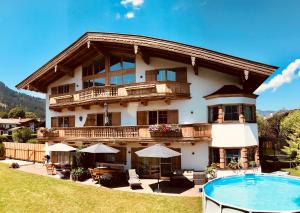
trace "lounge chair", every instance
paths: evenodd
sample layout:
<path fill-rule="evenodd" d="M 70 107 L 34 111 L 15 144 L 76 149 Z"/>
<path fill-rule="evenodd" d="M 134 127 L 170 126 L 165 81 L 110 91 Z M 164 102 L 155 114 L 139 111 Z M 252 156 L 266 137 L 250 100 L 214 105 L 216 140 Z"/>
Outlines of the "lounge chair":
<path fill-rule="evenodd" d="M 128 181 L 131 188 L 137 187 L 141 187 L 141 183 L 139 177 L 136 173 L 136 170 L 135 169 L 132 169 L 128 170 L 129 179 Z"/>

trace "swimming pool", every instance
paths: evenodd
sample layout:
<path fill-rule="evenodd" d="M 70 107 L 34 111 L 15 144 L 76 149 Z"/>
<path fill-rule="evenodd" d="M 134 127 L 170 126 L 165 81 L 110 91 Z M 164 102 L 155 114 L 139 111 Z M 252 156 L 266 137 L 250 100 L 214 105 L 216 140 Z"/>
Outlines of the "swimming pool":
<path fill-rule="evenodd" d="M 204 198 L 203 207 L 204 213 L 211 213 L 222 212 L 226 213 L 237 212 L 300 212 L 300 179 L 288 177 L 269 175 L 264 174 L 260 175 L 248 174 L 250 175 L 232 176 L 216 179 L 204 185 Z"/>

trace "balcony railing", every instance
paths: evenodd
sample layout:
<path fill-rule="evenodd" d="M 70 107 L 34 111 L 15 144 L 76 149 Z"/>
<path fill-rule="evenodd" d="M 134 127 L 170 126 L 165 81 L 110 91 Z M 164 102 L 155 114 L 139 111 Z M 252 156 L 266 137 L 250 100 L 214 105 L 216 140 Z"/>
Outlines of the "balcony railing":
<path fill-rule="evenodd" d="M 160 82 L 143 82 L 126 85 L 109 86 L 93 87 L 82 90 L 70 95 L 50 97 L 50 107 L 60 106 L 75 105 L 79 103 L 87 103 L 90 101 L 99 101 L 103 100 L 107 101 L 114 100 L 119 98 L 133 100 L 139 100 L 142 98 L 164 98 L 189 97 L 190 95 L 190 84 L 188 83 L 177 82 L 167 81 L 162 81 Z"/>
<path fill-rule="evenodd" d="M 105 127 L 90 127 L 68 128 L 61 128 L 57 129 L 57 135 L 53 135 L 53 137 L 58 137 L 66 139 L 93 139 L 100 138 L 105 139 L 105 138 L 109 139 L 113 139 L 117 138 L 119 139 L 124 138 L 124 139 L 128 138 L 145 139 L 158 138 L 153 136 L 149 130 L 149 126 L 109 126 Z M 187 125 L 179 125 L 181 134 L 176 135 L 177 138 L 211 138 L 211 124 L 189 124 Z M 41 134 L 37 134 L 39 138 L 48 137 Z M 167 133 L 166 135 L 162 135 L 159 137 L 169 137 Z"/>

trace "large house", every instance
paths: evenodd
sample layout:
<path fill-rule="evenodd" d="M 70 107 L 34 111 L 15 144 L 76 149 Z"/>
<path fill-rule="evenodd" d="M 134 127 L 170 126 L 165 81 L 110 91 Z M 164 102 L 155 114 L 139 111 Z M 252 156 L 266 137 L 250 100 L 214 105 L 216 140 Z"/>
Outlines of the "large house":
<path fill-rule="evenodd" d="M 256 97 L 253 93 L 278 67 L 256 62 L 185 44 L 143 36 L 108 33 L 88 32 L 16 86 L 17 88 L 41 92 L 46 94 L 46 127 L 57 130 L 38 135 L 40 140 L 56 143 L 61 142 L 74 146 L 84 146 L 101 141 L 122 151 L 116 155 L 107 155 L 100 160 L 126 164 L 126 168 L 136 168 L 140 174 L 151 177 L 156 171 L 159 162 L 162 176 L 176 169 L 184 169 L 203 170 L 211 163 L 217 163 L 221 169 L 226 169 L 232 159 L 239 159 L 243 168 L 247 168 L 250 161 L 255 162 L 259 166 L 258 137 L 258 131 L 256 121 Z M 180 157 L 159 160 L 148 158 L 138 158 L 135 152 L 156 143 L 160 143 L 181 153 Z"/>

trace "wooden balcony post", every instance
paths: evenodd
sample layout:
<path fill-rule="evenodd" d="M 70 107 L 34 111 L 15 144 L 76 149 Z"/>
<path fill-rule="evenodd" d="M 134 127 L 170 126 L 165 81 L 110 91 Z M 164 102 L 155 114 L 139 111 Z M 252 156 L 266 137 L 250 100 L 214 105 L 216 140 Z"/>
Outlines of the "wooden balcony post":
<path fill-rule="evenodd" d="M 220 105 L 218 107 L 218 123 L 223 123 L 223 107 L 224 106 Z"/>
<path fill-rule="evenodd" d="M 241 166 L 246 169 L 247 167 L 248 169 L 248 149 L 246 147 L 242 147 L 244 148 L 241 148 L 241 164 L 242 164 Z"/>

